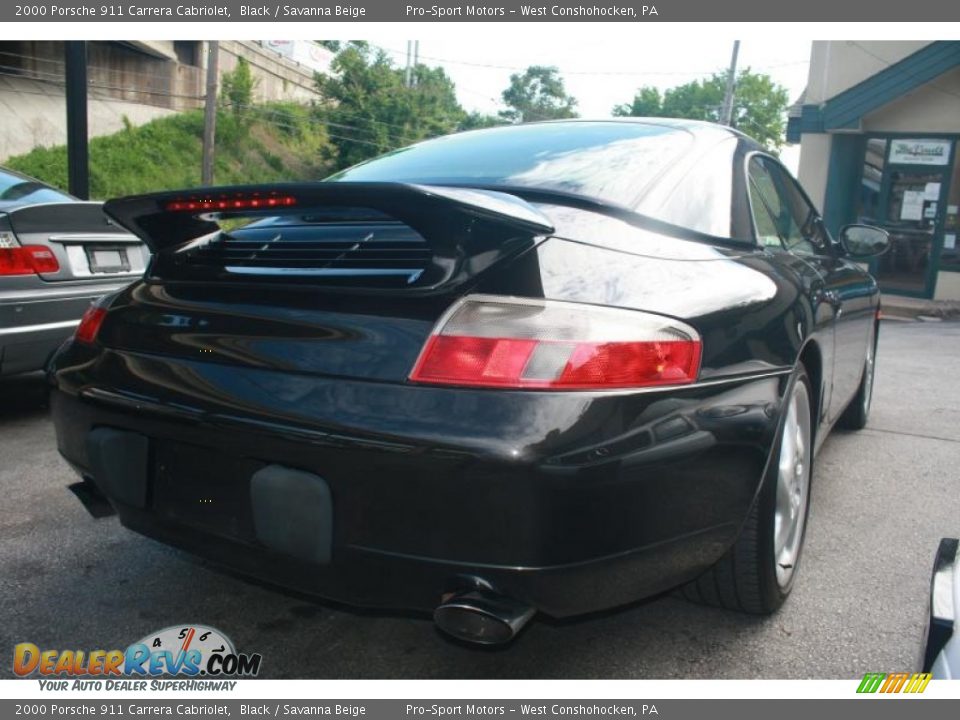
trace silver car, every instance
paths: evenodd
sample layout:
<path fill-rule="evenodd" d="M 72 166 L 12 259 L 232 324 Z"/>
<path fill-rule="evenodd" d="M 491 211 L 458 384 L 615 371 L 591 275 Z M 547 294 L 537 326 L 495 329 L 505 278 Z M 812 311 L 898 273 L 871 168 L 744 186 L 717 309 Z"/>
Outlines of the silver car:
<path fill-rule="evenodd" d="M 103 214 L 100 202 L 84 202 L 27 176 L 0 167 L 0 377 L 41 369 L 50 355 L 72 332 L 91 302 L 126 285 L 144 272 L 150 254 L 140 240 L 110 223 Z"/>
<path fill-rule="evenodd" d="M 960 601 L 960 557 L 958 553 L 959 541 L 955 538 L 942 538 L 936 557 L 931 582 L 930 609 L 921 669 L 937 679 L 957 679 L 960 675 L 960 638 L 956 631 Z"/>

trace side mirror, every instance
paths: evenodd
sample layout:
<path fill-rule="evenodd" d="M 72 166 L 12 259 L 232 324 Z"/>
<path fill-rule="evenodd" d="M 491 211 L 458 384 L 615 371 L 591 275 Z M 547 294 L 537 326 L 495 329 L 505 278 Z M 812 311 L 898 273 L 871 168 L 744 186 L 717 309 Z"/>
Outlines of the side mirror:
<path fill-rule="evenodd" d="M 840 234 L 841 243 L 850 257 L 855 260 L 867 260 L 883 254 L 888 249 L 890 242 L 889 234 L 885 230 L 873 226 L 858 224 L 852 224 L 842 228 Z"/>

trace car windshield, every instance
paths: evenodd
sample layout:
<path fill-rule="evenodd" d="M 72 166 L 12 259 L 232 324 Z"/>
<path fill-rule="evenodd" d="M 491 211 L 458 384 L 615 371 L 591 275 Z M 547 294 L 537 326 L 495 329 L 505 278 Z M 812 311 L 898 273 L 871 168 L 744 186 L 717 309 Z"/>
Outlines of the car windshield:
<path fill-rule="evenodd" d="M 0 170 L 0 207 L 7 208 L 22 205 L 36 204 L 40 203 L 69 201 L 74 200 L 71 196 L 31 178 L 4 170 Z"/>
<path fill-rule="evenodd" d="M 648 186 L 694 143 L 692 133 L 675 127 L 633 122 L 566 122 L 511 126 L 451 135 L 401 149 L 338 173 L 328 179 L 335 181 L 380 181 L 518 186 L 526 186 L 577 194 L 632 208 Z"/>

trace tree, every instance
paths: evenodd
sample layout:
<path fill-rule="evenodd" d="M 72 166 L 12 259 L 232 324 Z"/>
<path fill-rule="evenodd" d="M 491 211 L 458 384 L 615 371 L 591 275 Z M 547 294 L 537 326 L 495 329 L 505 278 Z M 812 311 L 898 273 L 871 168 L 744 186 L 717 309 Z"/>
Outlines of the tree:
<path fill-rule="evenodd" d="M 651 117 L 660 115 L 663 101 L 660 91 L 656 87 L 646 86 L 637 91 L 632 103 L 619 105 L 613 109 L 613 115 L 624 117 L 632 116 L 637 117 Z"/>
<path fill-rule="evenodd" d="M 530 66 L 523 73 L 511 75 L 509 87 L 502 92 L 502 98 L 508 109 L 500 112 L 501 118 L 513 122 L 525 122 L 576 117 L 576 99 L 566 93 L 563 82 L 556 67 L 540 66 Z"/>
<path fill-rule="evenodd" d="M 337 53 L 349 46 L 357 47 L 365 50 L 369 48 L 369 41 L 353 40 L 349 41 L 329 40 L 316 40 L 315 43 L 333 52 Z"/>
<path fill-rule="evenodd" d="M 753 72 L 747 67 L 737 74 L 735 98 L 731 125 L 753 137 L 773 151 L 779 150 L 784 143 L 785 117 L 788 101 L 788 90 L 773 81 L 768 75 Z M 612 111 L 615 116 L 675 117 L 719 122 L 728 72 L 719 72 L 706 79 L 693 81 L 667 90 L 661 95 L 657 88 L 650 86 L 640 87 L 631 103 L 616 106 Z"/>
<path fill-rule="evenodd" d="M 504 125 L 506 121 L 502 118 L 494 115 L 489 115 L 478 111 L 474 111 L 465 115 L 459 124 L 458 131 L 463 131 L 486 128 Z"/>
<path fill-rule="evenodd" d="M 328 135 L 336 144 L 336 166 L 342 168 L 422 139 L 448 133 L 456 130 L 465 115 L 456 98 L 454 84 L 440 67 L 415 66 L 413 87 L 406 87 L 403 70 L 395 67 L 385 52 L 360 42 L 351 42 L 343 47 L 332 62 L 330 75 L 317 74 L 316 81 L 318 90 L 328 102 L 318 110 L 319 119 L 327 124 Z"/>
<path fill-rule="evenodd" d="M 242 57 L 238 57 L 237 64 L 233 71 L 222 75 L 221 82 L 222 86 L 221 97 L 223 104 L 232 109 L 236 116 L 243 115 L 253 104 L 253 92 L 259 82 L 252 75 L 248 61 Z"/>

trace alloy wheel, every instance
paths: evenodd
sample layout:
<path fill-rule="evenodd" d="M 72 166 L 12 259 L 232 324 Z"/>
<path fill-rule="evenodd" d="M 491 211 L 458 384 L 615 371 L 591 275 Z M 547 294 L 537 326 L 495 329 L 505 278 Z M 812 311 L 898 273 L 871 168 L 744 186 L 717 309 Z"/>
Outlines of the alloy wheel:
<path fill-rule="evenodd" d="M 782 590 L 789 587 L 798 561 L 804 532 L 809 496 L 812 452 L 811 447 L 811 421 L 809 392 L 806 383 L 797 381 L 791 393 L 781 439 L 774 516 L 774 556 L 777 581 Z"/>
<path fill-rule="evenodd" d="M 864 371 L 863 408 L 865 416 L 869 414 L 872 398 L 872 389 L 874 380 L 875 360 L 875 343 L 871 340 L 868 346 Z"/>

